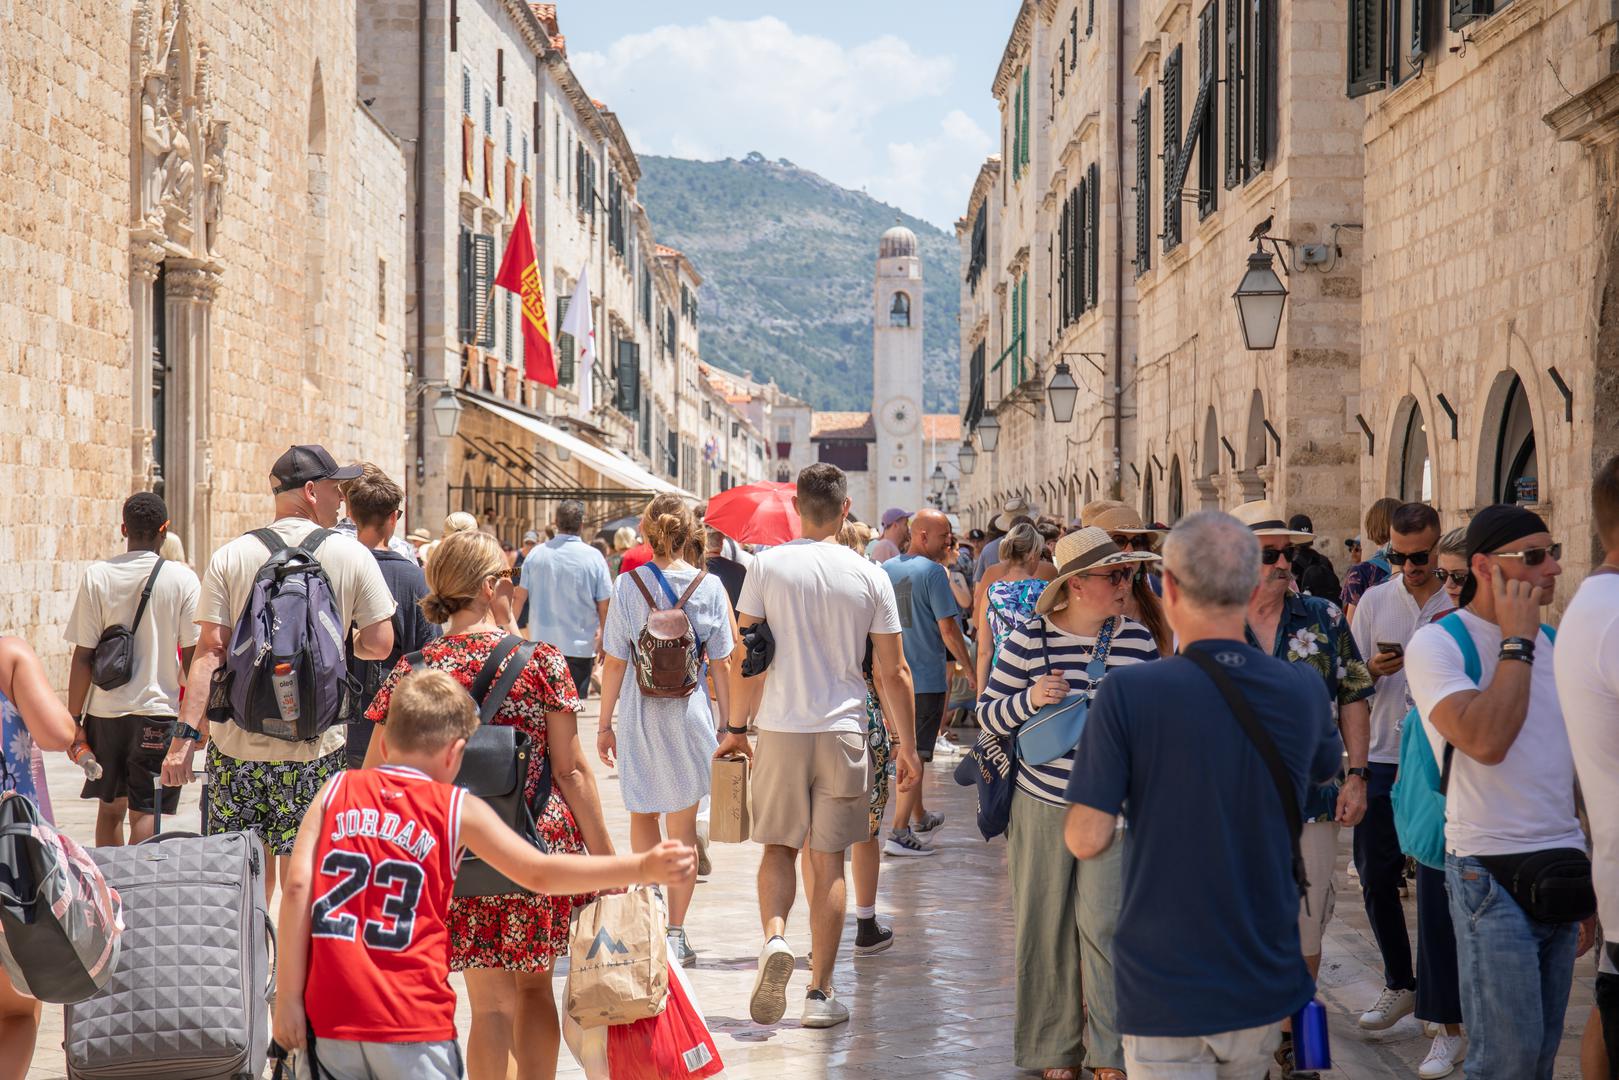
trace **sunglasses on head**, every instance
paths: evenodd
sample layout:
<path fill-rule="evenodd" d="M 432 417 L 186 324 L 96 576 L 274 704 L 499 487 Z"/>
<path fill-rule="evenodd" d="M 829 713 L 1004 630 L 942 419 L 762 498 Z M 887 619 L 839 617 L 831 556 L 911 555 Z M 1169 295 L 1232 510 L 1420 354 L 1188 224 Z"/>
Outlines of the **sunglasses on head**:
<path fill-rule="evenodd" d="M 1128 581 L 1132 578 L 1135 572 L 1134 568 L 1120 567 L 1100 573 L 1092 573 L 1077 575 L 1095 580 L 1106 580 L 1110 586 L 1115 587 Z"/>
<path fill-rule="evenodd" d="M 1284 556 L 1290 564 L 1296 561 L 1298 550 L 1298 545 L 1289 545 L 1282 548 L 1261 548 L 1261 560 L 1264 565 L 1274 565 Z"/>
<path fill-rule="evenodd" d="M 1122 550 L 1130 550 L 1147 551 L 1151 549 L 1151 537 L 1145 534 L 1137 535 L 1129 535 L 1119 534 L 1110 536 L 1110 540 Z"/>
<path fill-rule="evenodd" d="M 1432 550 L 1407 553 L 1390 550 L 1387 555 L 1387 559 L 1392 566 L 1403 566 L 1408 562 L 1415 566 L 1424 566 L 1428 564 L 1432 556 Z"/>
<path fill-rule="evenodd" d="M 1554 560 L 1561 560 L 1562 548 L 1561 543 L 1555 543 L 1548 546 L 1542 547 L 1529 548 L 1519 552 L 1502 552 L 1494 553 L 1492 557 L 1522 559 L 1525 566 L 1537 566 L 1542 564 L 1549 555 Z"/>

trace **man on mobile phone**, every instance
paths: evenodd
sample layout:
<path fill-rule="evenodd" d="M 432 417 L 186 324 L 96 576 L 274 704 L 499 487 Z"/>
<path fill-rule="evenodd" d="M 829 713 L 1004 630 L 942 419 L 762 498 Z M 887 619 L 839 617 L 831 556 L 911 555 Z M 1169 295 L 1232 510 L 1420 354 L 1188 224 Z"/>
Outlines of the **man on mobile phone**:
<path fill-rule="evenodd" d="M 1405 859 L 1396 833 L 1390 792 L 1398 769 L 1402 722 L 1407 709 L 1403 650 L 1416 630 L 1450 605 L 1441 582 L 1434 574 L 1441 521 L 1433 507 L 1417 502 L 1401 505 L 1391 514 L 1388 559 L 1394 575 L 1363 593 L 1352 620 L 1352 634 L 1377 684 L 1372 704 L 1366 815 L 1354 831 L 1353 852 L 1368 920 L 1382 956 L 1385 987 L 1376 1002 L 1360 1016 L 1359 1025 L 1366 1030 L 1386 1030 L 1414 1009 L 1417 983 L 1399 890 L 1404 878 Z"/>

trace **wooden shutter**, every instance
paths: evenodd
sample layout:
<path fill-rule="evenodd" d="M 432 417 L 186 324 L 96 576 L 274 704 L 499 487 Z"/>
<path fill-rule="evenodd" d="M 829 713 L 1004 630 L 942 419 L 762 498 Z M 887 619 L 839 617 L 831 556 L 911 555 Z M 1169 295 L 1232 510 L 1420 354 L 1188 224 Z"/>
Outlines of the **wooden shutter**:
<path fill-rule="evenodd" d="M 1087 39 L 1092 36 L 1095 25 L 1095 0 L 1087 0 L 1087 19 L 1085 35 Z"/>
<path fill-rule="evenodd" d="M 621 412 L 634 416 L 640 412 L 639 358 L 639 348 L 636 342 L 620 339 L 617 343 L 617 407 Z"/>
<path fill-rule="evenodd" d="M 1458 30 L 1474 20 L 1493 13 L 1495 6 L 1495 0 L 1449 0 L 1449 26 L 1451 30 Z"/>
<path fill-rule="evenodd" d="M 1060 215 L 1058 249 L 1058 287 L 1060 319 L 1059 325 L 1065 327 L 1071 322 L 1071 298 L 1069 292 L 1069 255 L 1071 199 L 1065 198 Z"/>
<path fill-rule="evenodd" d="M 1242 0 L 1225 0 L 1225 123 L 1224 140 L 1225 168 L 1225 188 L 1232 189 L 1242 181 L 1246 162 L 1241 147 L 1243 79 L 1241 58 Z"/>
<path fill-rule="evenodd" d="M 482 331 L 475 344 L 484 349 L 492 349 L 496 343 L 493 321 L 484 315 L 495 270 L 495 239 L 491 234 L 472 234 L 472 262 L 474 326 L 481 317 Z"/>
<path fill-rule="evenodd" d="M 1026 169 L 1030 160 L 1030 145 L 1032 141 L 1032 128 L 1030 122 L 1031 109 L 1030 104 L 1030 75 L 1029 68 L 1025 67 L 1023 74 L 1023 122 L 1024 134 L 1022 163 Z"/>
<path fill-rule="evenodd" d="M 1071 70 L 1076 66 L 1078 51 L 1078 8 L 1076 3 L 1075 9 L 1071 12 L 1069 34 L 1069 65 Z"/>
<path fill-rule="evenodd" d="M 1249 32 L 1250 58 L 1247 82 L 1250 138 L 1247 146 L 1248 172 L 1253 176 L 1265 170 L 1268 158 L 1272 91 L 1272 41 L 1274 34 L 1275 0 L 1251 0 L 1252 4 Z"/>
<path fill-rule="evenodd" d="M 1411 7 L 1411 35 L 1409 43 L 1409 55 L 1414 58 L 1424 55 L 1428 50 L 1429 29 L 1432 21 L 1429 12 L 1430 0 L 1409 0 Z"/>
<path fill-rule="evenodd" d="M 575 380 L 576 344 L 573 335 L 559 331 L 557 338 L 556 352 L 558 384 L 572 386 Z M 560 327 L 565 319 L 572 297 L 563 296 L 559 298 L 556 314 L 556 325 Z"/>
<path fill-rule="evenodd" d="M 1099 298 L 1099 253 L 1101 229 L 1099 217 L 1099 200 L 1100 186 L 1098 165 L 1094 162 L 1088 167 L 1089 181 L 1089 206 L 1087 215 L 1089 234 L 1086 243 L 1088 259 L 1088 271 L 1086 275 L 1088 286 L 1087 307 L 1096 308 Z"/>
<path fill-rule="evenodd" d="M 1204 99 L 1199 123 L 1198 182 L 1198 207 L 1200 220 L 1216 208 L 1219 183 L 1219 149 L 1216 136 L 1217 116 L 1214 99 L 1218 79 L 1220 43 L 1219 10 L 1218 0 L 1209 0 L 1199 15 L 1199 57 L 1200 99 Z"/>
<path fill-rule="evenodd" d="M 1150 125 L 1151 109 L 1150 87 L 1142 90 L 1135 120 L 1136 129 L 1135 236 L 1135 271 L 1137 278 L 1150 269 L 1151 190 L 1150 183 L 1151 130 Z"/>
<path fill-rule="evenodd" d="M 1348 20 L 1348 50 L 1347 93 L 1352 99 L 1383 89 L 1388 85 L 1386 68 L 1387 46 L 1385 35 L 1387 24 L 1387 0 L 1349 0 Z"/>
<path fill-rule="evenodd" d="M 472 273 L 472 233 L 463 227 L 458 236 L 458 340 L 463 343 L 471 343 L 475 334 L 476 322 L 476 306 Z"/>
<path fill-rule="evenodd" d="M 1086 298 L 1089 290 L 1087 276 L 1089 263 L 1086 252 L 1086 246 L 1090 239 L 1090 225 L 1087 214 L 1089 205 L 1088 176 L 1083 173 L 1070 196 L 1073 210 L 1074 229 L 1070 254 L 1072 259 L 1071 302 L 1076 318 L 1080 317 L 1087 308 Z"/>
<path fill-rule="evenodd" d="M 1165 62 L 1160 80 L 1163 97 L 1161 108 L 1163 130 L 1161 163 L 1164 180 L 1164 189 L 1162 194 L 1163 228 L 1163 248 L 1168 252 L 1181 242 L 1181 211 L 1179 178 L 1175 175 L 1180 157 L 1182 47 L 1177 45 Z"/>

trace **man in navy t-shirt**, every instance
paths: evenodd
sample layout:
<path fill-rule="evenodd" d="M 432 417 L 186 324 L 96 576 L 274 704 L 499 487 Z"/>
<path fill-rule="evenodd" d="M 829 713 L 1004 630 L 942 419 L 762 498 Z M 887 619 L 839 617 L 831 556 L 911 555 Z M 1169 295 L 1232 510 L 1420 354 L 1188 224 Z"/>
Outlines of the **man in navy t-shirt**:
<path fill-rule="evenodd" d="M 1315 987 L 1300 953 L 1297 886 L 1293 878 L 1288 825 L 1271 774 L 1213 682 L 1192 660 L 1179 656 L 1107 675 L 1090 709 L 1068 787 L 1067 845 L 1079 859 L 1096 857 L 1115 841 L 1115 818 L 1122 813 L 1128 825 L 1121 912 L 1113 945 L 1119 1023 L 1131 1080 L 1185 1075 L 1186 1066 L 1198 1062 L 1263 1076 L 1280 1038 L 1280 1022 L 1310 1000 Z M 1183 648 L 1203 651 L 1222 664 L 1274 742 L 1293 780 L 1292 795 L 1302 807 L 1307 787 L 1337 774 L 1343 749 L 1321 679 L 1244 643 L 1245 608 L 1258 576 L 1258 540 L 1230 515 L 1206 511 L 1181 520 L 1165 542 L 1164 610 Z"/>

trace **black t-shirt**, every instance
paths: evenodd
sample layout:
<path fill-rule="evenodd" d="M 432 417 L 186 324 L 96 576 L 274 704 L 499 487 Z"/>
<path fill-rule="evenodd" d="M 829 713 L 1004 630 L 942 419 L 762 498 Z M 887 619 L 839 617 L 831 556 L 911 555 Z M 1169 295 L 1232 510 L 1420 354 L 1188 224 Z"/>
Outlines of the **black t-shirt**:
<path fill-rule="evenodd" d="M 708 572 L 720 580 L 729 598 L 734 612 L 738 604 L 747 570 L 739 563 L 723 556 L 711 556 L 706 559 L 705 565 Z"/>
<path fill-rule="evenodd" d="M 397 605 L 393 615 L 394 645 L 389 659 L 380 661 L 362 660 L 349 656 L 348 670 L 360 682 L 363 701 L 355 715 L 362 714 L 381 685 L 403 655 L 420 650 L 426 643 L 440 636 L 440 628 L 427 619 L 418 602 L 428 591 L 422 569 L 412 560 L 387 549 L 371 549 L 387 586 Z"/>

